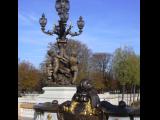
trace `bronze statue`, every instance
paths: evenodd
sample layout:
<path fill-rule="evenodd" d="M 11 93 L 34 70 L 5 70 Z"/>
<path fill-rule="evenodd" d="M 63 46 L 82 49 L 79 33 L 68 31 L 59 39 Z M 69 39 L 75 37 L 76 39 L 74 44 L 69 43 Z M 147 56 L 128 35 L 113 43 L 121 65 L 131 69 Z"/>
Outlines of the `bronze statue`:
<path fill-rule="evenodd" d="M 88 80 L 82 80 L 79 86 L 77 86 L 77 91 L 74 95 L 71 102 L 66 102 L 66 103 L 61 105 L 62 107 L 62 111 L 67 112 L 73 114 L 88 115 L 94 115 L 98 113 L 98 111 L 96 111 L 96 107 L 97 107 L 99 103 L 96 103 L 98 104 L 94 106 L 93 107 L 92 102 L 96 102 L 94 101 L 93 101 L 90 94 L 88 93 L 93 89 L 92 87 Z M 99 96 L 97 100 L 99 101 Z"/>
<path fill-rule="evenodd" d="M 55 52 L 51 50 L 47 52 L 49 53 L 48 54 L 50 58 L 48 65 L 48 79 L 51 80 L 53 80 L 51 81 L 56 83 L 54 84 L 62 84 L 60 85 L 69 84 L 74 84 L 77 78 L 78 72 L 78 61 L 76 52 L 73 51 L 71 54 L 71 56 L 69 57 L 65 54 L 63 54 L 63 56 L 59 53 L 55 54 Z"/>
<path fill-rule="evenodd" d="M 72 99 L 72 101 L 67 101 L 63 103 L 59 106 L 60 110 L 63 114 L 64 120 L 72 120 L 70 119 L 79 120 L 102 120 L 103 116 L 103 112 L 100 108 L 100 100 L 96 92 L 92 92 L 95 91 L 96 91 L 91 84 L 89 80 L 85 79 L 81 80 L 79 87 L 78 85 L 77 87 L 77 91 L 74 95 Z"/>

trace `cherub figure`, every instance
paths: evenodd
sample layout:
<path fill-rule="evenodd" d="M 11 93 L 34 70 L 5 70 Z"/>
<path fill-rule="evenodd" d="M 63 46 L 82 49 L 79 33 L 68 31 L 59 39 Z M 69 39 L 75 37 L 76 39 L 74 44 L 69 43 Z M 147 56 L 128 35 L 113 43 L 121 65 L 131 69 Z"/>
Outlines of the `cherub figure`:
<path fill-rule="evenodd" d="M 48 51 L 48 55 L 49 55 L 51 63 L 51 68 L 53 68 L 49 71 L 52 71 L 52 76 L 55 80 L 57 76 L 56 75 L 57 72 L 59 68 L 59 60 L 57 56 L 54 51 L 50 51 L 52 50 Z"/>
<path fill-rule="evenodd" d="M 78 61 L 76 52 L 72 52 L 69 63 L 70 65 L 71 72 L 73 76 L 72 83 L 73 84 L 74 84 L 77 78 L 78 72 Z"/>

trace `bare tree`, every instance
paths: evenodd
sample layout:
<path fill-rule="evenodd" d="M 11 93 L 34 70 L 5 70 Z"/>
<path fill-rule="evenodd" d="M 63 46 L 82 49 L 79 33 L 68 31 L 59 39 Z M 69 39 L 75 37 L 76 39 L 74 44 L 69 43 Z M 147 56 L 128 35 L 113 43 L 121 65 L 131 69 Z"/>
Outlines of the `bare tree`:
<path fill-rule="evenodd" d="M 107 82 L 107 75 L 106 77 L 107 73 L 106 75 L 107 71 L 107 65 L 109 62 L 111 55 L 112 54 L 104 53 L 94 53 L 91 58 L 90 61 L 90 70 L 92 74 L 91 77 L 96 83 L 100 83 L 99 82 L 104 85 L 102 86 L 105 87 L 105 84 L 103 83 Z"/>

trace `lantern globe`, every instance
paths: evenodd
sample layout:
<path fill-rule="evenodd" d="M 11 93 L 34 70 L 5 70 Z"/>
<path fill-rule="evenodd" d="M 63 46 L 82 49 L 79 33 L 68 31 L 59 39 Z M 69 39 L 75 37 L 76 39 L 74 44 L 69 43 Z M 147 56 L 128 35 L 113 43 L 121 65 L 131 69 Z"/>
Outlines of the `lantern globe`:
<path fill-rule="evenodd" d="M 79 20 L 77 21 L 77 25 L 79 29 L 83 29 L 85 23 L 84 22 L 83 18 L 80 16 Z"/>
<path fill-rule="evenodd" d="M 39 22 L 41 26 L 41 27 L 45 27 L 47 23 L 47 19 L 45 18 L 45 14 L 42 14 L 42 16 L 39 20 Z"/>

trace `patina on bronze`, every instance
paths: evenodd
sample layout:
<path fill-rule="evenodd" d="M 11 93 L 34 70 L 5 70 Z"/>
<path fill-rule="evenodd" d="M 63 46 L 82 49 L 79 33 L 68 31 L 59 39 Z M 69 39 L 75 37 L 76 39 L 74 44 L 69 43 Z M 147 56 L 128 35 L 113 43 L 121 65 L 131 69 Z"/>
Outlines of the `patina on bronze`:
<path fill-rule="evenodd" d="M 66 112 L 74 114 L 87 115 L 96 115 L 100 113 L 99 109 L 98 108 L 100 104 L 100 100 L 98 95 L 97 95 L 96 91 L 93 87 L 89 81 L 90 80 L 85 79 L 83 80 L 82 80 L 80 84 L 77 88 L 77 92 L 75 93 L 69 106 L 68 107 L 68 103 L 65 107 L 65 105 L 62 105 L 63 111 Z"/>
<path fill-rule="evenodd" d="M 47 112 L 52 112 L 57 113 L 58 120 L 103 120 L 105 119 L 102 119 L 106 117 L 104 113 L 101 108 L 100 104 L 100 100 L 98 96 L 97 92 L 93 86 L 91 84 L 89 80 L 85 79 L 83 81 L 82 79 L 80 83 L 77 87 L 77 90 L 73 97 L 71 101 L 67 101 L 61 104 L 58 104 L 58 101 L 54 101 L 51 103 L 48 102 L 46 103 L 35 105 L 34 108 L 37 113 L 39 112 L 43 113 L 44 111 Z"/>
<path fill-rule="evenodd" d="M 64 120 L 72 120 L 70 119 L 79 120 L 103 120 L 104 116 L 105 117 L 102 110 L 100 108 L 100 100 L 98 96 L 97 91 L 94 89 L 89 80 L 85 79 L 81 81 L 79 86 L 77 86 L 77 91 L 74 95 L 71 102 L 69 104 L 69 102 L 65 104 L 60 105 L 60 107 L 62 111 Z"/>
<path fill-rule="evenodd" d="M 78 68 L 77 64 L 78 64 L 77 60 L 77 56 L 75 52 L 73 51 L 71 58 L 70 56 L 69 58 L 65 51 L 67 43 L 68 40 L 67 35 L 73 36 L 77 36 L 81 34 L 84 26 L 84 21 L 82 17 L 80 15 L 78 22 L 77 20 L 77 25 L 79 29 L 79 31 L 77 32 L 72 32 L 71 29 L 74 26 L 70 25 L 67 28 L 67 22 L 69 18 L 69 14 L 70 4 L 69 0 L 56 0 L 55 8 L 58 13 L 60 20 L 58 21 L 58 25 L 54 25 L 53 29 L 51 30 L 46 31 L 45 28 L 45 27 L 47 23 L 47 17 L 46 19 L 44 12 L 39 20 L 39 24 L 40 22 L 42 32 L 48 35 L 57 35 L 57 43 L 59 51 L 59 53 L 54 53 L 53 55 L 52 51 L 48 51 L 48 54 L 51 59 L 47 66 L 48 72 L 48 79 L 50 84 L 52 84 L 67 85 L 74 84 L 76 80 L 78 73 Z"/>

